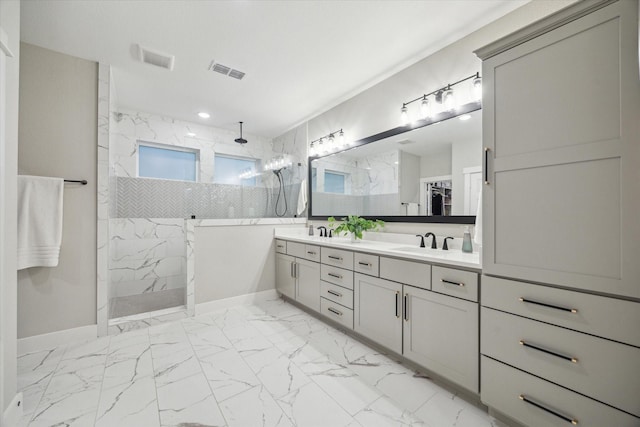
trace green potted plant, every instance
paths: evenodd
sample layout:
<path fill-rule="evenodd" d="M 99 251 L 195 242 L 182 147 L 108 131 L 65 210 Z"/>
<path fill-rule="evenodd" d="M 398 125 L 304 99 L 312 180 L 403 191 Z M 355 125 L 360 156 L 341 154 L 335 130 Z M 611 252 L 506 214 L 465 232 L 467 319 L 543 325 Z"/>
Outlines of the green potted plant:
<path fill-rule="evenodd" d="M 385 223 L 380 220 L 370 220 L 354 215 L 348 215 L 350 216 L 341 218 L 341 222 L 338 226 L 334 228 L 337 220 L 333 217 L 329 217 L 328 220 L 330 228 L 334 229 L 337 235 L 341 233 L 349 233 L 351 237 L 351 241 L 355 242 L 359 239 L 363 239 L 363 231 L 374 231 L 380 228 L 384 227 Z"/>

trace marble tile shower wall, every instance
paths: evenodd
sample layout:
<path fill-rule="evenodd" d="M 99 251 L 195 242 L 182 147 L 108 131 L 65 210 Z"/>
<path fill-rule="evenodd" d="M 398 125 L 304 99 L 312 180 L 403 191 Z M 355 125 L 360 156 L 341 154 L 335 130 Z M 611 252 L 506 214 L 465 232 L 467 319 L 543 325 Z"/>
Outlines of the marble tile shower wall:
<path fill-rule="evenodd" d="M 184 219 L 150 218 L 119 218 L 110 220 L 110 257 L 111 297 L 120 297 L 164 290 L 186 287 L 186 258 L 184 224 Z"/>

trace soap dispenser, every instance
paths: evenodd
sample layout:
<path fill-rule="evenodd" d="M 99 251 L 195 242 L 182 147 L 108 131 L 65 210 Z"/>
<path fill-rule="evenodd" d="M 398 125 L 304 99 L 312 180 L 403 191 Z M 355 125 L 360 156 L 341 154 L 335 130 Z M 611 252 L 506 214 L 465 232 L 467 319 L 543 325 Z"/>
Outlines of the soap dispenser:
<path fill-rule="evenodd" d="M 470 230 L 468 226 L 466 226 L 464 231 L 462 248 L 462 252 L 468 253 L 472 253 L 473 251 L 472 243 L 471 239 Z"/>

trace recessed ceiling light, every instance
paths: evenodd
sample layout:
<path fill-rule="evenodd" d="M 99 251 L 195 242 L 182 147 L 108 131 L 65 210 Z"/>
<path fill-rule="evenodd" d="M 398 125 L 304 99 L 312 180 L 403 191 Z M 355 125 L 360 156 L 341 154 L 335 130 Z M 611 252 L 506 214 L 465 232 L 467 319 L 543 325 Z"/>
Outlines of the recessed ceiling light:
<path fill-rule="evenodd" d="M 187 134 L 186 135 L 190 137 L 195 137 L 196 135 L 196 133 L 191 132 L 187 132 Z"/>
<path fill-rule="evenodd" d="M 200 118 L 206 119 L 210 118 L 210 114 L 205 112 L 199 112 L 198 115 Z"/>
<path fill-rule="evenodd" d="M 464 114 L 459 117 L 460 120 L 465 121 L 470 119 L 472 117 L 468 114 Z"/>

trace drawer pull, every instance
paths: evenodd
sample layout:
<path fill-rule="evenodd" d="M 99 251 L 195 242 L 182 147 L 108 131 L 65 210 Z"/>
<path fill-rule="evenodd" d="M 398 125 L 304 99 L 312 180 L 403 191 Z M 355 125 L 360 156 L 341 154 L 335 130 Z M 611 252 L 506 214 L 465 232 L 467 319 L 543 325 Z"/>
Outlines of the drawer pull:
<path fill-rule="evenodd" d="M 401 317 L 399 315 L 398 305 L 399 307 L 399 296 L 400 292 L 398 291 L 396 292 L 395 301 L 395 312 L 396 318 L 397 318 Z"/>
<path fill-rule="evenodd" d="M 341 257 L 332 255 L 328 255 L 328 258 L 339 261 L 341 261 L 344 259 Z"/>
<path fill-rule="evenodd" d="M 327 273 L 328 276 L 333 277 L 338 279 L 342 279 L 343 277 L 343 276 L 332 273 Z"/>
<path fill-rule="evenodd" d="M 327 294 L 328 293 L 337 297 L 342 298 L 343 295 L 342 294 L 332 290 L 327 290 Z"/>
<path fill-rule="evenodd" d="M 282 245 L 277 245 L 277 248 L 282 249 L 285 247 Z"/>
<path fill-rule="evenodd" d="M 327 310 L 339 316 L 342 316 L 343 314 L 343 313 L 337 310 L 330 307 L 328 307 Z"/>
<path fill-rule="evenodd" d="M 528 343 L 523 340 L 519 340 L 519 344 L 525 347 L 540 351 L 553 356 L 569 361 L 573 363 L 578 363 L 578 359 L 574 357 L 568 356 L 563 355 Z"/>
<path fill-rule="evenodd" d="M 315 255 L 313 256 L 317 255 L 317 252 L 313 251 L 307 251 L 307 254 L 311 255 Z"/>
<path fill-rule="evenodd" d="M 536 407 L 561 419 L 574 425 L 578 425 L 578 421 L 576 420 L 561 414 L 542 405 L 531 400 L 522 394 L 518 396 L 520 400 L 524 401 L 526 403 Z"/>
<path fill-rule="evenodd" d="M 439 280 L 443 283 L 459 286 L 464 288 L 465 284 L 460 282 L 455 282 L 444 279 Z"/>
<path fill-rule="evenodd" d="M 558 310 L 569 312 L 574 314 L 578 312 L 578 310 L 573 308 L 569 308 L 558 306 L 553 305 L 536 301 L 526 299 L 522 297 L 518 299 L 522 302 L 546 307 Z"/>
<path fill-rule="evenodd" d="M 372 264 L 370 263 L 365 262 L 361 261 L 359 261 L 358 264 L 362 266 L 371 267 L 372 267 Z"/>

